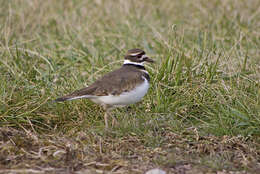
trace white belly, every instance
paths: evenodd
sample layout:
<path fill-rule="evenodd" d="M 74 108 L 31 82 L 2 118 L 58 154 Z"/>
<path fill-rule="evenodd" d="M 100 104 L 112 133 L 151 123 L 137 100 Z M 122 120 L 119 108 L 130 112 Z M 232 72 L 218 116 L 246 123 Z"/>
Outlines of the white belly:
<path fill-rule="evenodd" d="M 147 92 L 149 87 L 149 83 L 144 77 L 144 82 L 140 85 L 138 86 L 133 90 L 129 92 L 125 92 L 117 96 L 110 95 L 108 96 L 101 96 L 94 98 L 91 99 L 93 102 L 101 104 L 111 105 L 122 106 L 132 104 L 137 102 L 141 100 Z"/>

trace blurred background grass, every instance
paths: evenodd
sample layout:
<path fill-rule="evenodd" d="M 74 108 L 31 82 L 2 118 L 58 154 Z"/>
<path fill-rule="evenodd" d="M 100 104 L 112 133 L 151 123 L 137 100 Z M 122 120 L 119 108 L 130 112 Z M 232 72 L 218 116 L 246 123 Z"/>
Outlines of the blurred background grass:
<path fill-rule="evenodd" d="M 90 84 L 105 73 L 121 66 L 125 52 L 129 49 L 138 47 L 145 50 L 149 56 L 156 60 L 156 65 L 146 67 L 152 76 L 151 87 L 149 93 L 140 104 L 132 106 L 130 110 L 120 109 L 113 112 L 119 121 L 119 125 L 114 128 L 116 136 L 122 136 L 131 133 L 143 138 L 147 144 L 160 143 L 163 137 L 160 132 L 171 131 L 181 134 L 192 129 L 196 129 L 200 135 L 240 135 L 254 137 L 259 136 L 260 128 L 260 91 L 259 87 L 260 67 L 260 1 L 256 0 L 242 1 L 222 1 L 218 0 L 206 1 L 202 0 L 164 1 L 149 0 L 139 1 L 126 1 L 122 0 L 108 1 L 97 0 L 93 1 L 73 0 L 53 1 L 49 0 L 41 1 L 20 0 L 10 1 L 0 0 L 0 13 L 0 122 L 1 126 L 23 127 L 40 132 L 58 130 L 64 132 L 73 132 L 82 130 L 98 132 L 105 135 L 102 109 L 87 100 L 80 100 L 58 104 L 50 102 L 57 97 Z"/>

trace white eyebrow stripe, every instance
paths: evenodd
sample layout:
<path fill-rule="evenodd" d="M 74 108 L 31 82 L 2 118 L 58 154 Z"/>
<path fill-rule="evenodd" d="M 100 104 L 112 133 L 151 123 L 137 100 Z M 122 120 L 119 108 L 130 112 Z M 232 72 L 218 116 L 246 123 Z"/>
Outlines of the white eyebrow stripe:
<path fill-rule="evenodd" d="M 131 56 L 135 56 L 141 53 L 142 52 L 137 52 L 139 53 L 134 53 L 130 54 Z"/>

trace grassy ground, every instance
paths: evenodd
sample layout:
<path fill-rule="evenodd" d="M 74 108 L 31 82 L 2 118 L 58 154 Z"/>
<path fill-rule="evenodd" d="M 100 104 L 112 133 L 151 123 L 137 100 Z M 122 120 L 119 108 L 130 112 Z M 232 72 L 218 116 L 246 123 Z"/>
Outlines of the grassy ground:
<path fill-rule="evenodd" d="M 93 1 L 73 0 L 53 1 L 49 0 L 41 1 L 20 0 L 12 1 L 0 0 L 0 156 L 0 173 L 140 173 L 156 167 L 162 168 L 169 173 L 183 174 L 187 173 L 256 173 L 260 171 L 260 32 L 260 0 L 239 1 L 169 0 L 162 1 L 150 0 L 139 1 L 135 0 L 129 1 L 118 0 L 112 1 L 97 0 Z M 150 90 L 142 102 L 129 108 L 119 109 L 113 112 L 119 124 L 109 130 L 105 129 L 102 109 L 89 101 L 81 100 L 62 103 L 51 103 L 57 97 L 90 84 L 103 74 L 121 66 L 124 53 L 129 49 L 137 47 L 144 49 L 150 57 L 156 60 L 156 64 L 147 67 L 152 77 Z"/>

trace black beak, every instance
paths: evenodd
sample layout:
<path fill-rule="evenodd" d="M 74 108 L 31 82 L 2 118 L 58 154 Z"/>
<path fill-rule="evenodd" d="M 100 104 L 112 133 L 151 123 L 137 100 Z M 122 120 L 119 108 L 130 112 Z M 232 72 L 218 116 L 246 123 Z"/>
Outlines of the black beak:
<path fill-rule="evenodd" d="M 143 60 L 150 63 L 154 63 L 155 61 L 152 59 L 148 57 L 145 57 Z"/>

